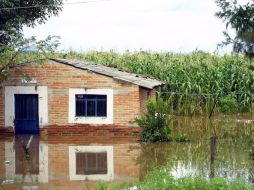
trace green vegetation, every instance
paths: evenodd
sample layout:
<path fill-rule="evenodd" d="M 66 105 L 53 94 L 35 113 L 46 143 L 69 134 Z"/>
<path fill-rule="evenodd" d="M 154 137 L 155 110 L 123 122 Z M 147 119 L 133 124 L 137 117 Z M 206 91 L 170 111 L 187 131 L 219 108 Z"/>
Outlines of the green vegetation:
<path fill-rule="evenodd" d="M 6 45 L 0 45 L 0 83 L 1 83 L 9 78 L 12 73 L 11 70 L 14 68 L 17 72 L 21 72 L 20 67 L 26 64 L 28 64 L 36 61 L 37 62 L 41 63 L 47 59 L 48 54 L 54 52 L 54 51 L 57 47 L 59 44 L 59 37 L 49 36 L 44 40 L 37 40 L 33 37 L 29 38 L 18 37 L 12 38 L 12 42 L 11 42 Z M 33 51 L 26 51 L 31 47 L 35 48 L 35 50 Z M 2 33 L 0 31 L 0 38 L 2 37 Z M 25 76 L 28 77 L 29 79 L 29 76 Z M 25 73 L 20 73 L 23 74 Z"/>
<path fill-rule="evenodd" d="M 22 32 L 24 26 L 33 27 L 39 24 L 45 23 L 50 17 L 55 16 L 62 10 L 63 0 L 36 0 L 38 1 L 30 0 L 23 1 L 15 0 L 5 0 L 0 2 L 0 58 L 0 84 L 9 77 L 11 73 L 10 70 L 14 68 L 15 70 L 20 72 L 20 66 L 26 64 L 37 61 L 37 62 L 41 62 L 46 59 L 48 54 L 53 52 L 59 44 L 58 39 L 49 35 L 45 40 L 36 40 L 35 37 L 25 38 Z M 30 8 L 23 8 L 28 7 Z"/>
<path fill-rule="evenodd" d="M 14 43 L 19 39 L 24 37 L 22 34 L 23 28 L 24 26 L 31 27 L 35 27 L 36 25 L 44 23 L 50 18 L 57 15 L 62 10 L 63 6 L 63 0 L 28 0 L 24 1 L 16 0 L 2 0 L 0 4 L 0 16 L 1 20 L 0 25 L 0 52 L 2 54 L 1 47 L 6 45 L 10 45 Z M 29 8 L 16 8 L 19 7 L 26 7 L 29 6 Z M 42 4 L 44 6 L 38 6 Z"/>
<path fill-rule="evenodd" d="M 165 169 L 156 169 L 152 171 L 146 176 L 146 177 L 144 181 L 137 184 L 137 189 L 140 190 L 152 190 L 156 189 L 165 190 L 215 190 L 239 190 L 237 189 L 246 190 L 253 190 L 254 188 L 253 186 L 249 186 L 245 183 L 239 180 L 232 182 L 228 182 L 222 178 L 214 178 L 210 180 L 211 181 L 205 179 L 199 178 L 193 178 L 189 177 L 177 179 L 175 179 L 168 173 L 170 172 Z"/>
<path fill-rule="evenodd" d="M 177 133 L 174 139 L 175 139 L 176 142 L 190 142 L 190 140 L 187 136 L 187 134 L 183 133 Z"/>
<path fill-rule="evenodd" d="M 245 112 L 249 112 L 253 110 L 254 74 L 251 68 L 254 62 L 241 56 L 233 55 L 227 55 L 221 56 L 214 54 L 210 54 L 199 51 L 191 52 L 193 53 L 175 55 L 171 53 L 164 53 L 138 52 L 134 53 L 126 52 L 121 54 L 113 52 L 99 52 L 93 51 L 85 53 L 78 53 L 71 51 L 70 52 L 55 55 L 58 57 L 69 59 L 74 59 L 91 61 L 129 71 L 154 77 L 165 81 L 166 83 L 159 91 L 164 99 L 172 98 L 172 102 L 171 113 L 182 115 L 202 115 L 206 114 L 210 116 L 212 113 L 227 112 L 225 113 Z"/>
<path fill-rule="evenodd" d="M 228 94 L 227 96 L 223 96 L 220 100 L 220 104 L 221 112 L 224 113 L 230 114 L 239 113 L 237 112 L 241 111 L 241 106 L 240 108 L 238 104 L 237 103 L 237 98 L 235 94 Z"/>
<path fill-rule="evenodd" d="M 247 57 L 252 58 L 254 58 L 254 48 L 253 50 L 254 44 L 254 21 L 253 17 L 254 13 L 254 1 L 248 1 L 243 4 L 239 3 L 239 1 L 235 0 L 234 1 L 230 0 L 216 0 L 215 2 L 220 9 L 216 14 L 217 17 L 223 20 L 226 24 L 226 29 L 229 27 L 235 31 L 235 37 L 232 38 L 226 31 L 224 31 L 225 39 L 225 41 L 220 45 L 227 45 L 232 44 L 233 46 L 233 51 L 239 53 L 239 52 L 244 53 Z"/>
<path fill-rule="evenodd" d="M 249 155 L 252 160 L 254 160 L 254 145 L 250 151 Z"/>
<path fill-rule="evenodd" d="M 160 97 L 159 97 L 155 100 L 148 100 L 146 104 L 147 112 L 143 113 L 140 118 L 136 118 L 135 121 L 143 130 L 142 129 L 140 140 L 144 142 L 152 142 L 163 141 L 167 141 L 171 140 L 171 134 L 170 117 L 168 113 L 171 105 L 170 101 L 165 101 Z"/>
<path fill-rule="evenodd" d="M 156 169 L 150 172 L 149 172 L 144 181 L 138 183 L 134 185 L 132 185 L 133 189 L 142 190 L 153 190 L 157 189 L 164 190 L 254 190 L 254 186 L 250 185 L 243 181 L 239 180 L 231 181 L 229 182 L 222 178 L 214 178 L 210 180 L 209 180 L 202 178 L 193 178 L 189 177 L 177 179 L 173 178 L 166 169 Z M 112 188 L 107 188 L 107 184 L 100 183 L 98 186 L 97 190 L 105 190 L 110 189 Z M 125 187 L 117 188 L 119 189 L 123 189 L 124 190 L 131 189 L 129 185 Z"/>

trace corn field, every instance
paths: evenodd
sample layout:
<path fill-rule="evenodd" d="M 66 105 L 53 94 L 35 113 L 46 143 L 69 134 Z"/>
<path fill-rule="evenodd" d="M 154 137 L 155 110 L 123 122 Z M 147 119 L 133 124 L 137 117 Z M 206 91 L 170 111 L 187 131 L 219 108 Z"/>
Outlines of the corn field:
<path fill-rule="evenodd" d="M 57 56 L 63 58 L 70 59 L 87 60 L 136 73 L 150 76 L 164 81 L 167 83 L 158 90 L 162 97 L 166 99 L 171 98 L 172 104 L 170 112 L 174 114 L 185 115 L 202 115 L 206 114 L 210 116 L 213 113 L 221 113 L 219 112 L 229 113 L 252 112 L 253 107 L 254 81 L 254 61 L 247 59 L 240 55 L 225 55 L 223 56 L 196 51 L 188 54 L 158 53 L 146 52 L 141 51 L 133 53 L 128 52 L 122 53 L 117 53 L 112 51 L 108 52 L 102 52 L 92 51 L 84 53 L 71 52 L 58 54 Z"/>

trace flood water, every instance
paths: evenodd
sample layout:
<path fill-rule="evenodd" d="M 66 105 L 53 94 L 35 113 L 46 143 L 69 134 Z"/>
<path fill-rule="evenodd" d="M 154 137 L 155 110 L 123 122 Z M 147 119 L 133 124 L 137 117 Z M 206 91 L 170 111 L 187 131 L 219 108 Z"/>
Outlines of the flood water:
<path fill-rule="evenodd" d="M 1 137 L 0 142 L 0 189 L 89 189 L 93 189 L 99 181 L 122 183 L 143 180 L 147 172 L 155 167 L 166 167 L 170 169 L 172 175 L 177 178 L 187 176 L 199 176 L 208 178 L 219 177 L 223 177 L 229 180 L 240 178 L 250 183 L 254 183 L 254 161 L 250 159 L 249 152 L 254 143 L 254 123 L 251 115 L 242 116 L 239 115 L 235 116 L 222 116 L 211 119 L 179 117 L 172 120 L 173 130 L 173 136 L 183 134 L 189 138 L 190 142 L 174 142 L 146 144 L 137 142 L 134 138 L 108 138 L 102 137 L 94 138 L 69 136 L 63 137 L 57 136 L 45 138 L 41 138 L 37 136 L 32 136 Z"/>

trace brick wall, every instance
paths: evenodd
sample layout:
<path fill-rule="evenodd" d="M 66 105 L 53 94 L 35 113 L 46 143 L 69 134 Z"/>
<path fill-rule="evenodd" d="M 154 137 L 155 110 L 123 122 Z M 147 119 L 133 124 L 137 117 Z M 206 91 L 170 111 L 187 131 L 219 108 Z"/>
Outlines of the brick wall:
<path fill-rule="evenodd" d="M 140 108 L 141 112 L 145 112 L 146 110 L 146 102 L 149 98 L 155 100 L 156 96 L 156 91 L 155 89 L 151 90 L 143 89 L 145 88 L 140 88 L 139 92 L 140 102 Z"/>
<path fill-rule="evenodd" d="M 140 155 L 140 149 L 136 147 L 131 144 L 121 144 L 117 145 L 114 145 L 114 168 L 115 176 L 116 180 L 126 180 L 134 179 L 138 180 L 140 177 L 140 167 L 137 163 L 137 159 Z"/>
<path fill-rule="evenodd" d="M 74 181 L 70 180 L 69 173 L 69 144 L 48 144 L 48 168 L 49 168 L 48 172 L 49 178 L 48 187 L 53 189 L 55 188 L 59 188 L 63 187 L 69 189 L 93 189 L 99 181 Z M 114 178 L 118 183 L 124 182 L 128 182 L 130 179 L 135 181 L 139 179 L 140 175 L 140 166 L 136 162 L 138 157 L 140 153 L 139 145 L 135 143 L 131 144 L 116 144 L 112 145 L 113 147 L 113 156 Z M 132 146 L 136 146 L 136 148 L 132 148 Z"/>
<path fill-rule="evenodd" d="M 133 125 L 132 123 L 133 119 L 139 115 L 144 109 L 144 103 L 148 97 L 146 96 L 148 90 L 143 89 L 136 85 L 118 80 L 113 79 L 109 77 L 90 72 L 52 61 L 48 61 L 42 65 L 38 64 L 31 64 L 22 68 L 22 71 L 31 77 L 37 80 L 37 86 L 41 85 L 48 86 L 48 113 L 49 125 L 57 124 L 58 125 L 64 125 L 68 123 L 68 92 L 69 88 L 114 88 L 114 100 L 113 105 L 114 109 L 113 113 L 114 121 L 113 121 L 115 125 Z M 14 70 L 14 77 L 6 82 L 5 85 L 21 85 L 21 73 Z M 3 89 L 0 92 L 0 125 L 3 126 L 4 122 Z M 155 91 L 153 90 L 150 93 L 152 97 Z"/>
<path fill-rule="evenodd" d="M 3 126 L 4 126 L 4 92 L 3 88 L 0 88 L 0 127 Z"/>
<path fill-rule="evenodd" d="M 5 178 L 5 163 L 4 165 L 5 157 L 5 141 L 1 140 L 0 141 L 0 181 L 3 181 Z"/>

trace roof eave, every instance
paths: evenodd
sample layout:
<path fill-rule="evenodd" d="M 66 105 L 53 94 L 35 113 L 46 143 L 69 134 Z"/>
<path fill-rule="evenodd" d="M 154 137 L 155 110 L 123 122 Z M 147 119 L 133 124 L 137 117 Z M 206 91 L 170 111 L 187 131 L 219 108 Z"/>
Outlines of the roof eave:
<path fill-rule="evenodd" d="M 152 90 L 152 89 L 156 88 L 165 84 L 165 83 L 166 82 L 155 79 L 152 79 L 158 81 L 158 84 L 149 86 L 150 85 L 143 85 L 139 83 L 137 83 L 134 81 L 125 80 L 125 79 L 119 77 L 115 77 L 110 75 L 108 75 L 105 73 L 98 72 L 89 70 L 88 68 L 85 68 L 78 66 L 78 62 L 76 65 L 72 60 L 73 63 L 70 63 L 70 60 L 57 59 L 51 58 L 50 59 L 50 60 L 60 63 L 80 69 L 85 70 L 96 73 L 100 75 L 103 75 L 114 79 L 119 80 L 126 82 L 131 83 L 144 88 Z"/>

